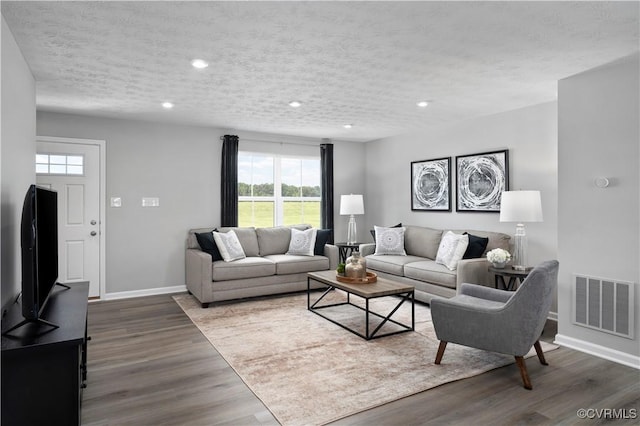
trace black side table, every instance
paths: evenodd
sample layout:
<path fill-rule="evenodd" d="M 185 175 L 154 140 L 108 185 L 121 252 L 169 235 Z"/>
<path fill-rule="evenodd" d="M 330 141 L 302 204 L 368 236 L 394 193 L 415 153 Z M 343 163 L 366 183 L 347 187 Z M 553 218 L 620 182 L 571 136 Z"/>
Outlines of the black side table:
<path fill-rule="evenodd" d="M 361 243 L 355 243 L 351 244 L 346 242 L 333 243 L 338 247 L 339 253 L 339 263 L 343 263 L 346 262 L 347 257 L 351 255 L 354 251 L 358 251 Z"/>
<path fill-rule="evenodd" d="M 522 284 L 525 278 L 527 277 L 531 270 L 530 268 L 524 271 L 520 270 L 515 270 L 510 266 L 500 269 L 491 266 L 487 269 L 495 275 L 495 287 L 496 289 L 500 288 L 501 283 L 501 289 L 505 290 L 514 291 L 517 289 L 518 284 Z M 508 283 L 504 280 L 508 277 Z"/>

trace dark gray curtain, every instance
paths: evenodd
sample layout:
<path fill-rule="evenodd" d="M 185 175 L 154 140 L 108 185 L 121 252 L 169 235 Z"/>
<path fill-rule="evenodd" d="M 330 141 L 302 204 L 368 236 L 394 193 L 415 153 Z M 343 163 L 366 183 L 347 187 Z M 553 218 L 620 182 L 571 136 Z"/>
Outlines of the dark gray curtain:
<path fill-rule="evenodd" d="M 231 227 L 238 226 L 238 145 L 239 137 L 234 135 L 224 135 L 223 139 L 221 177 L 221 221 L 220 225 Z"/>
<path fill-rule="evenodd" d="M 321 228 L 334 230 L 334 199 L 333 162 L 333 144 L 329 143 L 324 143 L 320 145 L 321 161 Z M 332 231 L 329 243 L 333 244 L 333 233 Z"/>

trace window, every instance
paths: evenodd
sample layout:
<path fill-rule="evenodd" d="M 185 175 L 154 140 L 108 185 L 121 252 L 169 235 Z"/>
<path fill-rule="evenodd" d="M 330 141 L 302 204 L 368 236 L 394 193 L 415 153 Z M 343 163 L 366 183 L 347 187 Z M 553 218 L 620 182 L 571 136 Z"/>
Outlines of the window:
<path fill-rule="evenodd" d="M 306 223 L 316 227 L 320 227 L 320 159 L 313 157 L 296 157 L 277 154 L 244 152 L 240 151 L 238 157 L 238 164 L 239 226 L 246 226 L 265 227 Z"/>
<path fill-rule="evenodd" d="M 82 155 L 49 154 L 42 154 L 38 153 L 35 158 L 36 168 L 36 174 L 65 175 L 72 175 L 81 176 L 84 172 L 83 168 L 84 158 Z"/>

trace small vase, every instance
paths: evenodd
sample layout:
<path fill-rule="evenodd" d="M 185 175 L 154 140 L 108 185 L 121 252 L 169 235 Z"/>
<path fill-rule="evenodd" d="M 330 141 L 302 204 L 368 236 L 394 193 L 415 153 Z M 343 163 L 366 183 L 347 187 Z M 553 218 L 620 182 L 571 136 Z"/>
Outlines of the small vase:
<path fill-rule="evenodd" d="M 492 262 L 493 267 L 497 269 L 504 269 L 506 264 L 506 262 Z"/>
<path fill-rule="evenodd" d="M 366 260 L 361 256 L 359 252 L 355 251 L 350 257 L 346 259 L 345 270 L 345 276 L 352 278 L 359 278 L 363 279 L 366 278 Z"/>

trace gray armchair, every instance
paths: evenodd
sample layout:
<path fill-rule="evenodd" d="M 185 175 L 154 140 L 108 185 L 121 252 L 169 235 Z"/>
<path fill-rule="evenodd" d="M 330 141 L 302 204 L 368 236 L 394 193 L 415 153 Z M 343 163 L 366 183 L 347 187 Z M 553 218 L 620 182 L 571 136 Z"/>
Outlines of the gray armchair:
<path fill-rule="evenodd" d="M 440 364 L 448 341 L 459 344 L 489 351 L 513 355 L 519 368 L 525 389 L 532 389 L 523 356 L 527 354 L 533 345 L 541 363 L 547 365 L 538 339 L 541 334 L 552 303 L 554 290 L 556 286 L 559 263 L 554 260 L 544 262 L 534 268 L 515 293 L 472 284 L 462 284 L 457 295 L 450 299 L 436 298 L 431 301 L 431 310 L 435 331 L 440 343 L 434 364 Z"/>

